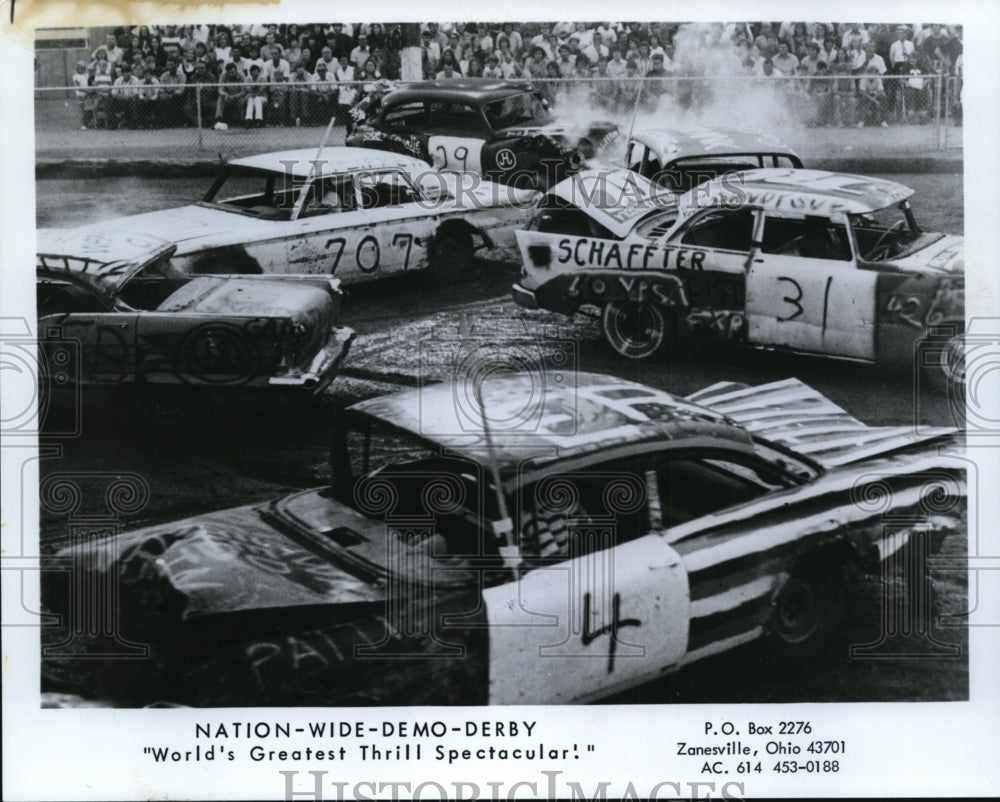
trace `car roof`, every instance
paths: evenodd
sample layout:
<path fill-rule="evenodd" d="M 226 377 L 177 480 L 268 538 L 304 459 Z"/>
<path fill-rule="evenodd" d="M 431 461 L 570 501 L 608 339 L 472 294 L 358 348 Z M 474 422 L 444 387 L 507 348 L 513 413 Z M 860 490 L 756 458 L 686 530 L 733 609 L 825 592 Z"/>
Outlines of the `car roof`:
<path fill-rule="evenodd" d="M 433 444 L 480 463 L 492 464 L 508 475 L 525 468 L 609 449 L 672 441 L 679 445 L 721 446 L 747 451 L 753 442 L 750 434 L 718 413 L 659 390 L 619 378 L 595 373 L 544 371 L 490 376 L 480 384 L 487 426 L 476 397 L 474 378 L 435 384 L 353 404 L 350 410 L 383 421 Z"/>
<path fill-rule="evenodd" d="M 490 79 L 459 79 L 457 80 L 425 81 L 406 84 L 390 92 L 383 100 L 383 106 L 403 102 L 417 101 L 427 99 L 456 101 L 474 103 L 484 103 L 531 91 L 530 85 L 523 82 L 498 81 Z"/>
<path fill-rule="evenodd" d="M 586 211 L 589 216 L 620 238 L 628 234 L 638 219 L 656 209 L 676 208 L 675 196 L 636 172 L 622 168 L 601 168 L 583 170 L 555 185 L 548 194 Z"/>
<path fill-rule="evenodd" d="M 909 198 L 914 191 L 904 185 L 891 181 L 852 174 L 800 169 L 766 168 L 734 173 L 713 179 L 686 193 L 680 199 L 683 217 L 698 209 L 718 205 L 750 206 L 765 209 L 828 215 L 833 213 L 850 214 L 866 214 L 891 206 Z"/>
<path fill-rule="evenodd" d="M 231 160 L 228 165 L 284 173 L 289 169 L 293 178 L 306 179 L 313 175 L 313 161 L 320 162 L 321 175 L 327 175 L 364 170 L 373 170 L 397 167 L 418 172 L 429 167 L 427 163 L 415 157 L 378 149 L 343 146 L 328 146 L 320 150 L 316 148 L 307 148 L 274 152 Z"/>
<path fill-rule="evenodd" d="M 742 131 L 710 128 L 680 129 L 657 129 L 644 129 L 634 134 L 632 138 L 656 152 L 663 166 L 673 161 L 687 158 L 698 157 L 762 154 L 775 154 L 788 156 L 800 163 L 799 157 L 784 143 L 775 137 L 758 131 Z"/>

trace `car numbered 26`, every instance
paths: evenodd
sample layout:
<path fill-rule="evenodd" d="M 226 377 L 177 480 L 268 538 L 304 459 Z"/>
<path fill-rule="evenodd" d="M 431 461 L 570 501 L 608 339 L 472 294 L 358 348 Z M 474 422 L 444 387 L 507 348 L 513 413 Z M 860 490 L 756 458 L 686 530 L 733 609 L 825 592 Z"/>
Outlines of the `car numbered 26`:
<path fill-rule="evenodd" d="M 557 185 L 543 198 L 528 230 L 517 232 L 523 267 L 521 280 L 513 289 L 520 304 L 572 314 L 583 305 L 599 306 L 605 340 L 620 355 L 638 360 L 661 354 L 673 337 L 718 339 L 759 347 L 908 367 L 916 356 L 936 385 L 960 388 L 963 384 L 964 281 L 962 237 L 922 231 L 908 202 L 913 190 L 892 181 L 819 171 L 774 168 L 732 173 L 707 182 L 674 199 L 637 174 L 619 170 L 583 172 Z"/>
<path fill-rule="evenodd" d="M 467 275 L 477 249 L 514 249 L 513 227 L 521 222 L 534 193 L 457 174 L 439 173 L 414 157 L 366 148 L 328 147 L 319 151 L 307 149 L 271 153 L 229 161 L 202 201 L 189 206 L 126 217 L 69 230 L 51 229 L 39 232 L 39 251 L 73 253 L 84 258 L 95 247 L 105 253 L 137 233 L 156 236 L 177 243 L 173 266 L 187 273 L 317 273 L 335 276 L 345 285 L 374 280 L 393 273 L 427 269 L 436 282 L 447 283 Z"/>
<path fill-rule="evenodd" d="M 332 484 L 270 502 L 205 514 L 96 540 L 59 555 L 75 568 L 47 575 L 42 601 L 71 628 L 75 588 L 116 583 L 123 612 L 114 636 L 149 646 L 149 660 L 115 660 L 98 632 L 81 626 L 70 659 L 46 661 L 42 683 L 47 692 L 79 692 L 124 706 L 162 702 L 207 706 L 414 704 L 552 704 L 594 700 L 764 637 L 775 661 L 833 654 L 852 601 L 850 578 L 856 570 L 881 576 L 885 560 L 910 548 L 936 553 L 948 533 L 963 530 L 965 491 L 963 464 L 939 448 L 954 441 L 955 430 L 867 426 L 795 379 L 754 388 L 722 382 L 685 399 L 650 387 L 595 373 L 497 375 L 477 387 L 478 400 L 463 408 L 471 387 L 458 380 L 361 402 L 348 409 L 332 440 Z M 872 491 L 886 504 L 859 504 Z M 901 527 L 884 526 L 888 508 Z"/>

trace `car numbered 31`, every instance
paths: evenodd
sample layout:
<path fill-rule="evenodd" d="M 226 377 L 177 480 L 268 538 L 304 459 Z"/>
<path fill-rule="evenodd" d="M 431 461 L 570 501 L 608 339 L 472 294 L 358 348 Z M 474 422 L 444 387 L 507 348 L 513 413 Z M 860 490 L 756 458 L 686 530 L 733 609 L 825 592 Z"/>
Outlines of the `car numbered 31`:
<path fill-rule="evenodd" d="M 336 276 L 345 285 L 374 280 L 394 273 L 427 269 L 434 280 L 445 283 L 461 279 L 470 271 L 475 252 L 482 249 L 515 249 L 513 228 L 523 220 L 525 207 L 535 198 L 532 192 L 456 174 L 438 173 L 414 157 L 366 148 L 326 147 L 319 151 L 310 149 L 276 152 L 230 161 L 200 203 L 101 222 L 74 229 L 51 229 L 39 231 L 39 251 L 87 255 L 93 248 L 106 252 L 136 232 L 176 242 L 174 266 L 187 273 L 316 273 Z"/>
<path fill-rule="evenodd" d="M 851 603 L 851 575 L 859 571 L 881 576 L 885 561 L 912 548 L 935 554 L 947 533 L 963 530 L 965 491 L 964 465 L 939 447 L 954 441 L 955 430 L 866 426 L 794 378 L 756 388 L 721 382 L 686 399 L 612 376 L 499 374 L 478 386 L 478 400 L 463 408 L 471 389 L 461 381 L 423 387 L 353 405 L 336 428 L 331 450 L 332 484 L 269 502 L 220 511 L 89 541 L 58 555 L 72 569 L 43 576 L 43 602 L 77 636 L 65 661 L 52 656 L 43 665 L 43 691 L 79 693 L 123 706 L 161 702 L 206 706 L 415 704 L 540 704 L 582 702 L 603 697 L 763 637 L 775 661 L 832 654 Z M 116 588 L 122 613 L 113 638 L 149 647 L 149 660 L 115 660 L 111 641 L 73 619 L 74 586 Z M 904 526 L 885 529 L 887 508 Z M 885 504 L 858 504 L 873 491 Z"/>
<path fill-rule="evenodd" d="M 842 358 L 906 368 L 917 358 L 937 387 L 963 387 L 964 278 L 963 237 L 922 231 L 908 202 L 913 190 L 893 181 L 820 171 L 770 168 L 722 175 L 675 198 L 635 173 L 621 170 L 585 171 L 557 185 L 542 200 L 529 229 L 517 232 L 523 267 L 513 295 L 520 304 L 572 314 L 586 304 L 600 307 L 603 335 L 615 352 L 634 360 L 662 354 L 670 341 L 688 338 L 718 339 L 755 347 Z"/>

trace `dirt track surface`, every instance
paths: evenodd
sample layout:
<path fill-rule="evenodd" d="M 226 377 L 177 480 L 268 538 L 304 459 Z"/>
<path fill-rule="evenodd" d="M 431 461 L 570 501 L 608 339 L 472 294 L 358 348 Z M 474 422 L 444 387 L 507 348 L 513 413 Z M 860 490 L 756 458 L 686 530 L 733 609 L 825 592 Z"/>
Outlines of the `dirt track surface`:
<path fill-rule="evenodd" d="M 546 370 L 553 353 L 569 353 L 579 369 L 617 374 L 683 395 L 723 379 L 757 385 L 793 376 L 809 384 L 868 424 L 961 425 L 947 399 L 920 385 L 908 373 L 892 374 L 850 363 L 722 348 L 679 348 L 661 362 L 649 365 L 626 364 L 608 351 L 593 321 L 522 311 L 508 297 L 509 288 L 519 271 L 513 263 L 480 262 L 468 281 L 442 291 L 414 274 L 352 290 L 344 320 L 360 333 L 343 375 L 314 404 L 273 406 L 242 402 L 216 414 L 207 430 L 197 436 L 150 441 L 127 426 L 109 397 L 91 396 L 78 411 L 71 404 L 56 411 L 63 420 L 80 415 L 80 436 L 52 440 L 62 454 L 41 461 L 43 477 L 69 473 L 86 489 L 79 515 L 100 514 L 106 479 L 96 474 L 136 474 L 150 487 L 147 501 L 121 525 L 128 528 L 173 520 L 213 510 L 271 498 L 326 481 L 331 412 L 349 403 L 416 383 L 418 378 L 445 379 L 477 360 L 476 349 L 492 358 L 506 345 L 511 364 L 529 357 Z M 783 669 L 777 683 L 773 669 L 759 667 L 759 655 L 751 650 L 713 659 L 672 679 L 644 687 L 615 700 L 651 702 L 822 701 L 968 698 L 967 660 L 871 660 L 821 668 Z M 39 181 L 38 226 L 72 226 L 102 217 L 177 205 L 200 194 L 205 182 L 110 180 L 96 182 Z M 915 211 L 926 230 L 962 232 L 962 177 L 949 175 L 887 176 L 916 188 Z M 42 549 L 49 553 L 68 542 L 67 516 L 48 512 L 42 519 Z M 964 576 L 941 577 L 939 601 L 941 612 L 960 613 L 965 603 Z M 855 636 L 863 643 L 877 635 L 878 617 L 859 617 Z M 965 647 L 964 629 L 935 630 L 935 638 Z M 871 585 L 864 590 L 877 607 L 881 588 Z M 733 661 L 740 661 L 741 682 L 731 683 Z M 954 542 L 946 547 L 961 554 L 965 544 Z"/>

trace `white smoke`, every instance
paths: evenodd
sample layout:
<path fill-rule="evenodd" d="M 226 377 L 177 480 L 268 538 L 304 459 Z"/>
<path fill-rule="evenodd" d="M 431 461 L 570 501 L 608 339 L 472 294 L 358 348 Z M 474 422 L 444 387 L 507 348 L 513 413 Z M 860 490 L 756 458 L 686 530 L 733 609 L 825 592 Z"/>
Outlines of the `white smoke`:
<path fill-rule="evenodd" d="M 596 82 L 591 84 L 570 82 L 556 95 L 555 122 L 584 130 L 590 123 L 612 119 L 623 129 L 618 145 L 622 157 L 629 129 L 672 128 L 676 129 L 711 128 L 759 131 L 787 140 L 799 139 L 807 121 L 814 113 L 810 98 L 805 102 L 792 91 L 798 79 L 788 76 L 773 78 L 751 75 L 743 64 L 744 53 L 723 32 L 723 26 L 717 23 L 686 23 L 681 26 L 673 38 L 674 80 L 666 82 L 669 88 L 651 108 L 651 96 L 646 89 L 636 107 L 616 112 L 594 104 L 591 99 Z M 609 158 L 617 154 L 605 154 Z"/>

